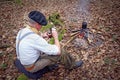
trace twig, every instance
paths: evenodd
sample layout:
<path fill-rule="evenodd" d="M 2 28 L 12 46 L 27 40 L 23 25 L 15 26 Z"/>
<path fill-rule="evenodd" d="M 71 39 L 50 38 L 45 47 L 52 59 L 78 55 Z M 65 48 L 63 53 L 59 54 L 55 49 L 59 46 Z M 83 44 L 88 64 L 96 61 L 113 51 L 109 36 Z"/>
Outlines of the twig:
<path fill-rule="evenodd" d="M 62 47 L 63 48 L 69 43 L 76 37 L 79 35 L 77 34 L 73 36 L 70 38 L 71 39 L 67 41 Z"/>
<path fill-rule="evenodd" d="M 70 35 L 73 36 L 79 33 L 80 32 L 75 32 Z"/>

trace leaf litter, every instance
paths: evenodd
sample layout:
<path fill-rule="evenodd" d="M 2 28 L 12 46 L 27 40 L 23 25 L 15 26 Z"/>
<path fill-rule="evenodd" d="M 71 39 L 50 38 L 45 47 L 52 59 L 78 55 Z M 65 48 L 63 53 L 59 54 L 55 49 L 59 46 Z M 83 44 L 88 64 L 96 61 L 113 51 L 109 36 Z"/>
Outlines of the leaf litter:
<path fill-rule="evenodd" d="M 84 79 L 91 80 L 119 80 L 120 78 L 119 73 L 120 75 L 120 57 L 119 59 L 120 53 L 120 36 L 119 32 L 120 26 L 119 28 L 120 22 L 119 23 L 120 11 L 120 1 L 118 0 L 75 0 L 77 1 L 71 0 L 50 0 L 46 2 L 45 0 L 33 0 L 35 1 L 22 0 L 22 1 L 21 5 L 17 5 L 17 4 L 10 1 L 8 2 L 3 2 L 5 3 L 0 2 L 0 30 L 0 59 L 0 79 L 3 80 L 15 80 L 20 74 L 13 64 L 13 58 L 15 55 L 15 38 L 17 34 L 18 31 L 23 27 L 24 23 L 24 17 L 25 13 L 27 13 L 32 10 L 38 10 L 43 12 L 46 16 L 47 17 L 54 12 L 55 12 L 59 13 L 61 17 L 64 21 L 66 30 L 65 38 L 63 38 L 62 44 L 63 44 L 70 39 L 70 34 L 69 29 L 73 30 L 78 29 L 82 28 L 81 27 L 82 22 L 85 21 L 88 23 L 88 27 L 96 33 L 101 33 L 102 37 L 104 43 L 101 45 L 97 47 L 86 50 L 78 48 L 77 48 L 72 44 L 74 43 L 69 43 L 66 47 L 68 52 L 78 60 L 82 59 L 84 62 L 83 66 L 77 69 L 71 70 L 73 71 L 68 71 L 63 68 L 64 67 L 60 65 L 59 69 L 52 71 L 54 72 L 46 73 L 42 78 L 42 80 L 81 80 L 79 79 L 84 80 Z"/>

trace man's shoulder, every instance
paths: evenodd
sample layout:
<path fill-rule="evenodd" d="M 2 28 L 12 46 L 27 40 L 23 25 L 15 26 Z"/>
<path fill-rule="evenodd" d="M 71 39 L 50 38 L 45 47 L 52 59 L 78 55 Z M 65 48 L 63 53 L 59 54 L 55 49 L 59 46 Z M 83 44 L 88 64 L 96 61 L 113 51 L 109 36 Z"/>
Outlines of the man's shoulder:
<path fill-rule="evenodd" d="M 32 38 L 37 38 L 39 36 L 27 28 L 23 28 L 21 29 L 20 30 L 17 35 L 17 37 L 24 37 L 25 35 L 25 38 L 29 38 L 27 37 Z"/>

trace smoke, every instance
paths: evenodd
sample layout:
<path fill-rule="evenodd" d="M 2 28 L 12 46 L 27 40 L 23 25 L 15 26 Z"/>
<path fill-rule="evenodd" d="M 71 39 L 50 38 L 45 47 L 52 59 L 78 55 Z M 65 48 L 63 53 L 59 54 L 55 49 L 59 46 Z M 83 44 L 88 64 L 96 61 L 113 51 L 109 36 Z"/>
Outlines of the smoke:
<path fill-rule="evenodd" d="M 80 23 L 84 21 L 89 23 L 90 22 L 92 18 L 91 19 L 91 15 L 89 11 L 90 5 L 90 1 L 92 0 L 75 0 L 77 1 L 73 1 L 75 2 L 71 5 L 68 4 L 67 6 L 66 4 L 65 13 L 66 20 L 74 22 Z"/>
<path fill-rule="evenodd" d="M 78 3 L 76 7 L 77 7 L 77 11 L 80 12 L 87 14 L 88 14 L 89 2 L 89 0 L 78 0 Z"/>
<path fill-rule="evenodd" d="M 76 5 L 76 12 L 78 16 L 78 17 L 84 21 L 89 21 L 90 17 L 89 7 L 90 5 L 90 0 L 78 0 L 78 3 Z"/>

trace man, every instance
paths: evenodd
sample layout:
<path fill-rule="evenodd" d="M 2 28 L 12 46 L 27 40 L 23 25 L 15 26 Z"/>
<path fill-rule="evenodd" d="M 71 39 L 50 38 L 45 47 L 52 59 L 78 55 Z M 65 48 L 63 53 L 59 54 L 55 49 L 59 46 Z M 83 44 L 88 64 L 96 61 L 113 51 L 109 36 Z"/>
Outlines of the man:
<path fill-rule="evenodd" d="M 19 60 L 22 66 L 23 65 L 25 69 L 25 70 L 31 73 L 34 73 L 45 68 L 47 66 L 49 66 L 56 63 L 54 60 L 58 61 L 56 60 L 62 55 L 61 53 L 60 44 L 58 38 L 58 34 L 56 30 L 57 29 L 52 29 L 52 35 L 54 39 L 54 45 L 49 44 L 42 36 L 38 35 L 39 33 L 39 29 L 40 31 L 41 27 L 47 25 L 47 21 L 45 17 L 41 12 L 37 11 L 31 11 L 28 16 L 29 18 L 29 22 L 26 26 L 26 28 L 20 30 L 17 35 L 16 40 L 16 48 L 17 56 L 17 60 Z M 79 61 L 74 63 L 76 68 L 76 66 L 78 67 L 82 65 L 82 61 Z M 47 36 L 49 35 L 44 35 Z"/>

